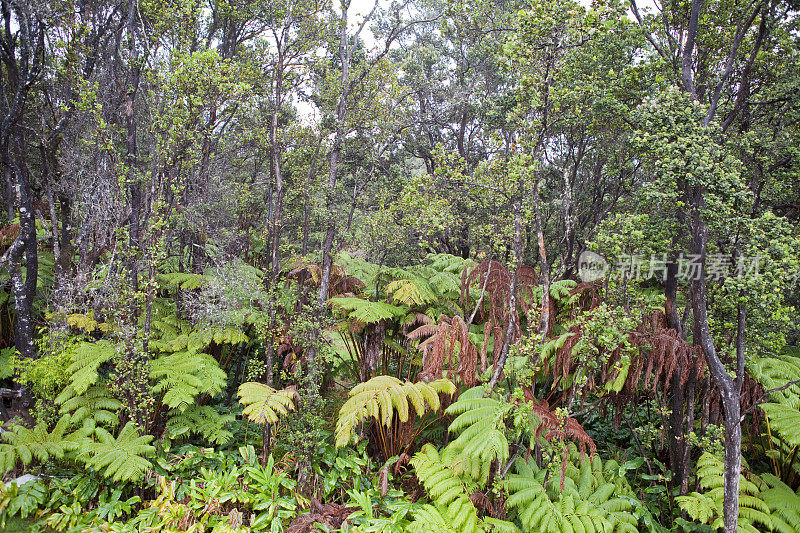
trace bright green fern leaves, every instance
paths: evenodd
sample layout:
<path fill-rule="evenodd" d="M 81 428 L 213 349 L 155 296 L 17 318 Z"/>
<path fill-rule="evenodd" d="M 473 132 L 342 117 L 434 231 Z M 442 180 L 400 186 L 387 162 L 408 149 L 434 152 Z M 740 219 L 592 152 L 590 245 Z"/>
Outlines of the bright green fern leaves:
<path fill-rule="evenodd" d="M 355 425 L 369 418 L 373 418 L 379 423 L 389 427 L 396 412 L 401 422 L 409 421 L 410 405 L 420 417 L 429 410 L 438 411 L 440 407 L 439 394 L 454 394 L 456 389 L 451 380 L 441 379 L 428 383 L 422 382 L 415 383 L 403 382 L 392 376 L 375 376 L 367 382 L 356 385 L 350 392 L 350 397 L 341 408 L 335 431 L 337 447 L 345 446 L 351 439 Z"/>
<path fill-rule="evenodd" d="M 151 362 L 150 376 L 155 383 L 152 389 L 154 393 L 163 395 L 162 402 L 172 409 L 184 410 L 195 402 L 195 398 L 200 394 L 208 394 L 212 396 L 220 392 L 226 383 L 226 374 L 219 366 L 216 360 L 211 355 L 187 351 L 181 351 L 170 354 L 162 355 Z"/>
<path fill-rule="evenodd" d="M 478 488 L 474 483 L 464 483 L 452 465 L 446 454 L 440 455 L 433 445 L 427 444 L 409 461 L 415 470 L 417 476 L 424 486 L 433 504 L 423 506 L 413 513 L 415 519 L 409 527 L 409 531 L 448 531 L 470 533 L 489 531 L 519 531 L 513 524 L 497 519 L 479 519 L 476 508 L 468 496 Z"/>
<path fill-rule="evenodd" d="M 681 508 L 694 520 L 704 524 L 710 524 L 712 528 L 719 529 L 723 526 L 723 489 L 724 467 L 722 462 L 711 453 L 705 453 L 698 459 L 697 468 L 698 485 L 705 491 L 703 493 L 693 492 L 685 496 L 677 496 L 676 500 Z M 739 531 L 756 533 L 760 531 L 773 530 L 773 522 L 770 509 L 761 497 L 759 484 L 763 484 L 760 478 L 755 477 L 755 482 L 740 475 L 739 520 Z"/>
<path fill-rule="evenodd" d="M 458 400 L 446 409 L 448 415 L 458 415 L 449 426 L 450 433 L 461 432 L 460 435 L 447 447 L 470 460 L 464 462 L 465 469 L 474 479 L 487 480 L 491 463 L 496 460 L 501 464 L 509 459 L 509 445 L 506 435 L 506 426 L 504 422 L 514 405 L 491 398 L 484 397 L 484 387 L 478 386 L 470 389 L 461 394 Z"/>
<path fill-rule="evenodd" d="M 514 463 L 515 473 L 508 476 L 504 483 L 509 495 L 506 505 L 515 511 L 524 531 L 534 533 L 590 533 L 599 532 L 638 533 L 638 520 L 633 513 L 634 494 L 623 478 L 615 477 L 614 472 L 619 470 L 619 464 L 610 460 L 604 465 L 597 456 L 591 462 L 587 459 L 582 460 L 579 467 L 568 464 L 563 489 L 558 475 L 550 475 L 546 469 L 539 469 L 534 462 L 518 458 Z"/>
<path fill-rule="evenodd" d="M 65 433 L 69 425 L 70 419 L 69 415 L 63 415 L 52 431 L 48 432 L 46 424 L 40 423 L 31 429 L 18 425 L 13 427 L 13 430 L 3 433 L 3 438 L 7 443 L 0 444 L 0 471 L 4 472 L 13 469 L 18 460 L 27 466 L 35 459 L 43 463 L 51 458 L 63 458 L 66 452 L 75 448 L 77 444 L 75 440 L 69 438 Z"/>
<path fill-rule="evenodd" d="M 146 470 L 150 468 L 151 464 L 145 457 L 155 452 L 155 448 L 148 443 L 154 438 L 150 435 L 140 435 L 136 425 L 129 421 L 116 438 L 102 427 L 97 427 L 94 432 L 98 440 L 82 443 L 81 447 L 83 451 L 78 458 L 91 467 L 103 472 L 104 476 L 115 481 L 132 481 L 140 479 Z"/>
<path fill-rule="evenodd" d="M 297 394 L 294 388 L 287 388 L 279 391 L 261 383 L 253 382 L 246 382 L 239 386 L 238 395 L 242 404 L 246 406 L 243 411 L 243 415 L 251 421 L 259 424 L 276 423 L 280 416 L 286 415 L 290 410 L 294 410 Z"/>

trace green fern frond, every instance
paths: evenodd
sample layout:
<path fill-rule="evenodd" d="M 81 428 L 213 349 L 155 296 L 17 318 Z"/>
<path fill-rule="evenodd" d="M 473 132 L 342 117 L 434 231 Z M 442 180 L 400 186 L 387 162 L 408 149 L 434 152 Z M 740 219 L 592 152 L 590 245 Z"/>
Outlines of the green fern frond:
<path fill-rule="evenodd" d="M 83 450 L 79 457 L 84 463 L 98 471 L 102 471 L 104 476 L 115 481 L 136 481 L 140 479 L 146 470 L 151 467 L 151 463 L 145 458 L 155 452 L 155 448 L 149 444 L 153 437 L 149 435 L 140 435 L 136 425 L 128 421 L 116 438 L 102 427 L 97 427 L 95 433 L 97 440 L 88 442 L 82 446 Z"/>
<path fill-rule="evenodd" d="M 182 411 L 178 410 L 170 411 L 167 426 L 172 439 L 182 435 L 198 435 L 208 442 L 221 446 L 226 444 L 232 439 L 233 435 L 226 427 L 236 418 L 232 415 L 219 413 L 213 407 L 206 405 L 202 406 L 193 405 Z"/>
<path fill-rule="evenodd" d="M 391 295 L 394 300 L 400 303 L 410 306 L 422 306 L 436 301 L 437 297 L 430 285 L 427 281 L 419 278 L 401 279 L 393 281 L 387 285 L 386 292 Z"/>
<path fill-rule="evenodd" d="M 448 415 L 458 415 L 449 426 L 450 433 L 461 432 L 459 436 L 449 445 L 456 451 L 481 462 L 486 466 L 479 470 L 482 475 L 488 472 L 488 465 L 493 461 L 505 462 L 509 455 L 509 444 L 505 435 L 506 431 L 504 420 L 512 410 L 513 405 L 490 398 L 483 398 L 484 387 L 478 386 L 464 392 L 455 403 L 448 407 L 446 411 Z"/>
<path fill-rule="evenodd" d="M 83 394 L 90 386 L 95 384 L 99 378 L 98 370 L 100 366 L 113 358 L 116 354 L 116 347 L 108 341 L 101 340 L 93 343 L 87 342 L 81 342 L 74 347 L 71 354 L 72 364 L 67 368 L 67 372 L 72 375 L 70 379 L 76 394 Z"/>
<path fill-rule="evenodd" d="M 475 532 L 480 531 L 478 521 L 477 510 L 470 500 L 465 487 L 456 473 L 447 462 L 443 461 L 435 447 L 427 443 L 409 462 L 414 468 L 417 476 L 422 483 L 437 509 L 441 509 L 451 525 L 456 531 L 469 532 Z"/>
<path fill-rule="evenodd" d="M 357 385 L 350 391 L 349 397 L 340 410 L 335 432 L 337 448 L 343 446 L 349 442 L 356 424 L 368 418 L 373 418 L 379 423 L 389 427 L 395 412 L 404 423 L 409 417 L 409 404 L 420 417 L 428 410 L 436 411 L 440 408 L 439 393 L 452 394 L 456 391 L 455 386 L 450 380 L 440 379 L 429 383 L 421 382 L 415 383 L 403 382 L 392 376 L 376 376 L 368 381 Z"/>
<path fill-rule="evenodd" d="M 122 408 L 122 404 L 118 399 L 113 397 L 105 384 L 99 383 L 90 387 L 82 394 L 78 395 L 72 385 L 66 386 L 54 401 L 61 406 L 59 413 L 64 414 L 71 413 L 71 421 L 72 425 L 78 425 L 88 418 L 94 419 L 97 424 L 103 424 L 113 428 L 119 426 L 119 419 L 116 413 Z"/>
<path fill-rule="evenodd" d="M 276 390 L 266 385 L 255 382 L 246 382 L 239 386 L 238 391 L 239 400 L 245 407 L 242 414 L 250 420 L 258 424 L 276 423 L 280 416 L 286 415 L 290 411 L 295 409 L 295 403 L 297 396 L 295 389 L 291 387 L 283 390 Z"/>
<path fill-rule="evenodd" d="M 216 395 L 225 387 L 226 374 L 219 366 L 216 360 L 207 354 L 198 353 L 189 351 L 182 351 L 163 355 L 151 361 L 150 375 L 155 383 L 152 388 L 154 394 L 163 394 L 162 402 L 171 408 L 185 409 L 194 402 L 196 397 L 200 394 Z"/>
<path fill-rule="evenodd" d="M 76 448 L 78 443 L 69 435 L 65 435 L 70 423 L 70 415 L 63 415 L 56 424 L 52 431 L 48 431 L 45 423 L 40 422 L 34 428 L 29 428 L 19 425 L 14 426 L 11 431 L 6 431 L 2 435 L 7 444 L 0 444 L 0 470 L 5 473 L 16 465 L 17 460 L 28 466 L 34 459 L 40 462 L 45 462 L 52 458 L 60 459 L 64 457 L 65 453 Z"/>
<path fill-rule="evenodd" d="M 385 320 L 404 316 L 409 309 L 404 306 L 397 306 L 382 302 L 375 302 L 353 297 L 336 297 L 328 300 L 328 302 L 341 309 L 348 312 L 348 317 L 364 324 L 370 324 Z"/>
<path fill-rule="evenodd" d="M 173 272 L 158 275 L 158 280 L 161 286 L 172 288 L 178 288 L 185 290 L 194 290 L 200 288 L 206 281 L 206 277 L 202 275 L 193 273 L 187 273 Z"/>
<path fill-rule="evenodd" d="M 709 453 L 705 453 L 698 459 L 697 466 L 698 486 L 706 490 L 702 493 L 694 492 L 688 495 L 675 498 L 677 503 L 692 519 L 704 524 L 709 524 L 713 527 L 721 527 L 722 523 L 724 465 L 720 459 Z M 770 506 L 764 501 L 757 484 L 740 475 L 739 516 L 740 527 L 746 530 L 753 530 L 758 531 L 762 528 L 773 529 L 773 523 Z M 760 483 L 764 483 L 760 479 L 756 479 Z"/>

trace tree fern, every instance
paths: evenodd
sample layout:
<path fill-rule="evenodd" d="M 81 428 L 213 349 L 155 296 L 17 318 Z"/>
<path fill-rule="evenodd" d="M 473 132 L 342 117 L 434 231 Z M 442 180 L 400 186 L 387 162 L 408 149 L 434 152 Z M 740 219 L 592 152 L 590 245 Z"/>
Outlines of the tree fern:
<path fill-rule="evenodd" d="M 397 306 L 382 302 L 375 302 L 353 297 L 337 297 L 327 300 L 335 306 L 347 312 L 348 317 L 362 323 L 367 324 L 375 323 L 380 321 L 403 316 L 407 311 L 407 307 L 403 306 Z"/>
<path fill-rule="evenodd" d="M 393 281 L 387 285 L 386 292 L 391 295 L 394 300 L 400 303 L 410 306 L 422 306 L 436 301 L 438 297 L 427 280 L 417 277 L 410 279 L 401 279 Z"/>
<path fill-rule="evenodd" d="M 153 453 L 156 449 L 148 443 L 154 438 L 149 435 L 140 435 L 137 426 L 129 421 L 122 429 L 116 438 L 102 427 L 97 427 L 95 431 L 96 440 L 87 442 L 82 445 L 82 453 L 77 457 L 87 465 L 103 473 L 103 475 L 116 481 L 136 481 L 140 479 L 146 470 L 150 468 L 151 464 L 145 457 Z"/>
<path fill-rule="evenodd" d="M 122 403 L 117 399 L 113 397 L 105 384 L 100 383 L 90 386 L 83 394 L 78 395 L 72 385 L 66 386 L 54 401 L 61 406 L 60 413 L 64 414 L 71 413 L 71 424 L 76 425 L 83 423 L 87 418 L 91 418 L 98 424 L 115 427 L 119 424 L 119 419 L 116 413 L 122 408 Z"/>
<path fill-rule="evenodd" d="M 239 386 L 238 391 L 239 400 L 245 407 L 242 414 L 251 421 L 259 424 L 276 423 L 280 416 L 286 415 L 290 411 L 295 409 L 297 394 L 294 388 L 289 388 L 281 390 L 276 390 L 266 385 L 255 382 L 246 382 Z"/>
<path fill-rule="evenodd" d="M 219 345 L 237 345 L 244 342 L 248 342 L 249 338 L 241 329 L 232 326 L 214 325 L 207 325 L 201 328 L 194 329 L 187 333 L 183 333 L 168 341 L 163 341 L 155 345 L 158 350 L 171 352 L 186 351 L 199 352 L 205 349 L 213 343 Z"/>
<path fill-rule="evenodd" d="M 202 275 L 193 273 L 188 273 L 172 272 L 170 273 L 160 274 L 157 279 L 162 286 L 173 288 L 179 288 L 185 290 L 194 290 L 200 288 L 206 281 L 206 277 Z"/>
<path fill-rule="evenodd" d="M 236 418 L 229 414 L 222 415 L 210 406 L 193 405 L 182 411 L 176 410 L 170 410 L 167 426 L 172 438 L 176 438 L 182 435 L 198 435 L 206 441 L 219 445 L 227 444 L 232 439 L 233 435 L 226 427 Z"/>
<path fill-rule="evenodd" d="M 450 380 L 444 379 L 436 380 L 429 383 L 421 382 L 415 383 L 403 382 L 392 376 L 376 376 L 368 381 L 357 385 L 350 391 L 349 398 L 341 408 L 335 431 L 337 447 L 346 445 L 352 436 L 353 428 L 356 424 L 368 418 L 373 418 L 379 423 L 389 427 L 395 412 L 402 423 L 409 420 L 410 405 L 420 417 L 428 410 L 436 411 L 440 408 L 439 393 L 451 394 L 455 393 L 455 386 Z"/>
<path fill-rule="evenodd" d="M 450 415 L 458 415 L 449 426 L 449 431 L 453 433 L 460 432 L 459 436 L 448 447 L 474 460 L 470 463 L 479 467 L 472 466 L 470 474 L 476 478 L 485 481 L 488 476 L 489 466 L 493 461 L 505 462 L 509 455 L 509 444 L 506 437 L 505 419 L 513 408 L 512 404 L 484 397 L 484 387 L 480 386 L 468 390 L 460 395 L 458 401 L 447 408 L 446 413 Z"/>
<path fill-rule="evenodd" d="M 782 482 L 779 478 L 770 474 L 765 474 L 760 476 L 769 488 L 761 493 L 761 497 L 770 509 L 772 522 L 774 530 L 779 533 L 796 533 L 800 532 L 800 496 L 787 485 Z"/>
<path fill-rule="evenodd" d="M 633 512 L 635 499 L 627 482 L 614 480 L 613 472 L 618 465 L 612 462 L 605 471 L 599 458 L 595 457 L 591 462 L 587 457 L 581 461 L 579 467 L 570 464 L 562 487 L 558 477 L 553 475 L 546 469 L 539 469 L 534 462 L 519 458 L 514 463 L 515 472 L 506 478 L 504 485 L 508 492 L 507 507 L 514 509 L 523 527 L 523 531 L 534 533 L 561 533 L 606 531 L 611 532 L 638 532 L 638 521 Z"/>
<path fill-rule="evenodd" d="M 76 394 L 83 394 L 90 386 L 95 384 L 99 378 L 98 370 L 100 366 L 113 358 L 116 354 L 116 349 L 114 345 L 104 339 L 93 343 L 85 342 L 77 344 L 72 350 L 71 358 L 73 363 L 67 368 L 67 372 L 71 375 L 71 382 Z"/>
<path fill-rule="evenodd" d="M 421 481 L 434 505 L 437 513 L 441 510 L 447 523 L 456 531 L 471 533 L 479 531 L 477 510 L 470 500 L 468 489 L 447 461 L 442 460 L 434 445 L 427 444 L 411 459 L 410 464 L 414 467 L 417 478 Z M 427 519 L 434 519 L 438 517 L 429 508 Z"/>
<path fill-rule="evenodd" d="M 723 489 L 724 467 L 722 462 L 711 453 L 704 453 L 698 460 L 697 469 L 698 486 L 705 490 L 701 493 L 695 492 L 676 498 L 677 504 L 694 520 L 704 524 L 709 524 L 712 528 L 719 529 L 723 527 Z M 740 476 L 739 521 L 740 531 L 757 532 L 766 529 L 771 530 L 773 526 L 770 508 L 760 496 L 760 489 L 758 485 L 744 476 Z"/>
<path fill-rule="evenodd" d="M 14 467 L 18 460 L 27 466 L 35 459 L 41 462 L 45 462 L 52 458 L 63 458 L 65 453 L 76 448 L 77 443 L 74 437 L 66 434 L 70 421 L 69 415 L 63 415 L 52 430 L 48 432 L 46 423 L 39 422 L 34 428 L 29 428 L 19 425 L 14 426 L 12 430 L 4 432 L 2 436 L 6 443 L 0 445 L 0 471 L 6 472 Z"/>
<path fill-rule="evenodd" d="M 208 394 L 212 396 L 220 392 L 225 385 L 226 375 L 214 358 L 207 354 L 185 351 L 163 355 L 151 361 L 150 375 L 155 383 L 152 388 L 154 393 L 163 395 L 162 402 L 169 407 L 183 410 L 193 403 L 199 394 Z"/>

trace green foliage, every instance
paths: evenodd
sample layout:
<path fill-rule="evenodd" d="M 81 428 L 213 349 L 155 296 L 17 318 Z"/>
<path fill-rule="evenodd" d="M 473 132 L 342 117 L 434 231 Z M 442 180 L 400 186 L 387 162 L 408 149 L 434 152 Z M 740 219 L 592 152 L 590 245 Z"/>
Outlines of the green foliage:
<path fill-rule="evenodd" d="M 425 505 L 413 511 L 414 521 L 409 526 L 409 531 L 449 531 L 469 533 L 497 530 L 502 531 L 516 531 L 516 527 L 509 523 L 498 520 L 486 521 L 478 519 L 477 510 L 468 496 L 477 488 L 474 484 L 465 485 L 448 460 L 439 454 L 434 446 L 427 444 L 411 459 L 411 464 L 434 505 Z"/>
<path fill-rule="evenodd" d="M 514 405 L 484 396 L 485 388 L 480 385 L 462 393 L 456 402 L 449 406 L 445 412 L 449 415 L 458 415 L 449 425 L 449 432 L 453 433 L 460 432 L 457 438 L 448 445 L 448 450 L 465 456 L 466 460 L 457 461 L 458 469 L 465 468 L 471 478 L 485 482 L 488 478 L 490 466 L 494 460 L 503 465 L 509 458 L 509 445 L 505 420 L 510 414 Z"/>
<path fill-rule="evenodd" d="M 336 297 L 329 299 L 329 302 L 335 306 L 347 312 L 349 318 L 365 324 L 370 324 L 385 320 L 396 318 L 405 315 L 407 308 L 393 305 L 383 302 L 375 302 L 353 297 Z"/>
<path fill-rule="evenodd" d="M 149 435 L 141 435 L 139 430 L 134 423 L 128 422 L 119 433 L 116 438 L 102 427 L 97 427 L 94 432 L 97 439 L 82 443 L 79 458 L 88 466 L 102 472 L 104 476 L 117 481 L 138 481 L 147 469 L 151 468 L 151 463 L 145 457 L 154 453 L 156 449 L 149 444 L 154 438 Z"/>
<path fill-rule="evenodd" d="M 368 381 L 357 385 L 350 391 L 349 397 L 340 410 L 335 432 L 337 446 L 345 446 L 352 438 L 354 425 L 371 417 L 381 424 L 389 428 L 395 414 L 402 423 L 408 420 L 410 411 L 409 404 L 420 417 L 428 411 L 438 411 L 440 407 L 439 394 L 454 394 L 456 385 L 446 379 L 439 379 L 429 383 L 421 382 L 415 383 L 403 382 L 392 376 L 376 376 Z"/>
<path fill-rule="evenodd" d="M 18 517 L 25 519 L 33 516 L 44 506 L 50 502 L 47 488 L 41 481 L 29 481 L 19 486 L 15 483 L 4 484 L 0 484 L 0 527 L 5 528 L 9 518 L 14 517 Z"/>
<path fill-rule="evenodd" d="M 152 388 L 154 394 L 162 394 L 162 402 L 169 407 L 181 411 L 190 406 L 200 394 L 216 395 L 224 388 L 226 381 L 226 375 L 214 358 L 206 354 L 189 351 L 182 351 L 163 355 L 151 361 L 150 372 L 151 377 L 155 383 Z"/>
<path fill-rule="evenodd" d="M 243 411 L 243 415 L 253 422 L 260 424 L 275 424 L 280 417 L 295 409 L 295 402 L 298 394 L 294 388 L 289 388 L 281 390 L 276 390 L 266 385 L 255 382 L 247 382 L 239 386 L 238 395 L 241 403 L 246 406 Z"/>
<path fill-rule="evenodd" d="M 698 484 L 703 493 L 693 492 L 688 495 L 676 497 L 676 501 L 679 505 L 692 519 L 704 524 L 709 524 L 713 528 L 718 529 L 722 527 L 723 519 L 722 511 L 724 467 L 722 462 L 712 454 L 705 453 L 698 459 L 697 468 Z M 762 499 L 761 490 L 765 487 L 760 479 L 754 476 L 754 482 L 740 475 L 739 516 L 739 530 L 755 533 L 764 529 L 772 530 L 773 526 L 770 508 Z"/>
<path fill-rule="evenodd" d="M 96 384 L 99 378 L 98 370 L 100 366 L 115 357 L 116 353 L 116 347 L 111 343 L 105 340 L 101 340 L 96 342 L 81 342 L 71 350 L 72 364 L 66 369 L 67 373 L 71 376 L 70 380 L 76 394 L 83 394 L 90 386 Z"/>
<path fill-rule="evenodd" d="M 61 405 L 60 414 L 71 413 L 71 425 L 79 425 L 87 419 L 92 419 L 95 424 L 106 425 L 110 427 L 115 427 L 119 425 L 119 420 L 117 413 L 122 407 L 122 403 L 111 395 L 106 385 L 102 383 L 98 383 L 89 387 L 83 394 L 77 395 L 72 385 L 65 387 L 56 399 L 56 403 Z"/>
<path fill-rule="evenodd" d="M 53 458 L 60 459 L 69 451 L 77 448 L 78 442 L 74 435 L 66 435 L 71 418 L 67 415 L 63 415 L 55 426 L 52 431 L 48 431 L 46 423 L 41 422 L 31 429 L 16 424 L 11 431 L 6 431 L 2 435 L 6 443 L 0 444 L 0 471 L 4 472 L 13 469 L 18 460 L 27 466 L 35 459 L 43 463 Z"/>
<path fill-rule="evenodd" d="M 509 494 L 507 502 L 508 507 L 514 509 L 524 531 L 534 533 L 559 533 L 607 531 L 634 533 L 638 531 L 638 519 L 634 512 L 639 503 L 625 480 L 615 475 L 618 464 L 612 460 L 604 464 L 598 457 L 591 461 L 583 459 L 577 467 L 567 464 L 563 488 L 560 484 L 559 477 L 550 475 L 547 469 L 539 469 L 534 462 L 519 458 L 514 462 L 515 473 L 509 475 L 503 483 Z"/>
<path fill-rule="evenodd" d="M 236 418 L 229 414 L 223 415 L 211 406 L 205 405 L 201 406 L 194 404 L 183 410 L 175 409 L 170 411 L 167 426 L 170 438 L 174 439 L 183 435 L 196 435 L 202 437 L 205 441 L 220 445 L 225 445 L 232 439 L 233 435 L 226 427 Z"/>

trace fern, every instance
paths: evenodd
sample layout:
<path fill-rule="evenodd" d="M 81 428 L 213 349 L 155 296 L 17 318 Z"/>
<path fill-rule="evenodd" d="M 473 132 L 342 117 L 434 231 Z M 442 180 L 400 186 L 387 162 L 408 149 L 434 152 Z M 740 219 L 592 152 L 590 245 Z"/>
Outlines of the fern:
<path fill-rule="evenodd" d="M 386 292 L 392 295 L 392 298 L 398 302 L 410 306 L 422 306 L 436 301 L 438 297 L 427 280 L 417 277 L 410 279 L 401 279 L 393 281 L 387 285 Z"/>
<path fill-rule="evenodd" d="M 285 415 L 290 411 L 295 409 L 295 402 L 297 395 L 295 389 L 291 387 L 279 391 L 261 383 L 253 382 L 246 382 L 238 387 L 239 402 L 246 406 L 242 412 L 249 420 L 258 424 L 277 423 L 279 416 Z"/>
<path fill-rule="evenodd" d="M 761 493 L 761 497 L 770 509 L 772 522 L 774 530 L 780 533 L 795 533 L 800 532 L 800 496 L 778 478 L 769 474 L 761 476 L 765 483 L 769 488 Z"/>
<path fill-rule="evenodd" d="M 573 280 L 566 279 L 564 280 L 558 280 L 550 282 L 550 295 L 554 298 L 558 300 L 562 299 L 570 295 L 571 291 L 577 286 L 577 282 Z"/>
<path fill-rule="evenodd" d="M 163 394 L 162 402 L 171 408 L 183 410 L 193 403 L 199 394 L 217 395 L 224 387 L 226 382 L 226 375 L 214 358 L 207 354 L 183 351 L 175 353 L 161 356 L 151 362 L 150 376 L 156 382 L 152 389 L 155 394 Z"/>
<path fill-rule="evenodd" d="M 104 332 L 108 332 L 109 328 L 108 324 L 97 322 L 94 318 L 93 313 L 87 314 L 70 314 L 66 316 L 66 321 L 69 326 L 77 328 L 86 332 L 87 333 L 92 333 L 97 330 Z"/>
<path fill-rule="evenodd" d="M 515 472 L 506 478 L 504 485 L 509 494 L 507 506 L 514 509 L 525 531 L 547 533 L 561 533 L 606 531 L 634 533 L 638 531 L 638 521 L 633 513 L 634 505 L 641 505 L 633 496 L 633 492 L 624 480 L 614 474 L 620 469 L 616 462 L 610 461 L 604 466 L 596 456 L 592 462 L 584 458 L 578 468 L 569 463 L 563 488 L 556 476 L 551 476 L 547 469 L 540 469 L 532 462 L 517 458 L 514 464 Z"/>
<path fill-rule="evenodd" d="M 407 313 L 407 308 L 393 305 L 383 302 L 375 302 L 353 297 L 336 297 L 328 300 L 333 305 L 343 310 L 348 312 L 348 317 L 364 324 L 370 324 L 403 316 Z"/>
<path fill-rule="evenodd" d="M 122 408 L 122 403 L 111 395 L 105 384 L 97 384 L 91 386 L 81 395 L 76 394 L 74 387 L 70 385 L 64 388 L 60 394 L 56 397 L 55 402 L 61 406 L 60 410 L 61 414 L 71 413 L 71 424 L 76 425 L 83 423 L 87 419 L 92 418 L 95 423 L 115 427 L 119 425 L 119 419 L 116 413 Z"/>
<path fill-rule="evenodd" d="M 395 412 L 402 423 L 409 420 L 409 403 L 420 417 L 428 410 L 436 411 L 440 409 L 439 393 L 452 394 L 456 391 L 455 386 L 450 380 L 444 379 L 436 380 L 429 383 L 421 382 L 415 383 L 403 382 L 392 376 L 376 376 L 368 381 L 357 385 L 350 391 L 349 398 L 341 408 L 335 431 L 337 448 L 343 446 L 349 442 L 356 424 L 368 418 L 373 418 L 379 423 L 389 427 Z"/>
<path fill-rule="evenodd" d="M 183 333 L 167 341 L 162 341 L 153 345 L 156 349 L 168 352 L 186 351 L 197 352 L 204 350 L 213 343 L 219 345 L 231 345 L 235 346 L 241 343 L 245 343 L 249 341 L 249 337 L 238 328 L 230 326 L 211 325 L 200 329 L 193 330 L 187 333 Z"/>
<path fill-rule="evenodd" d="M 417 476 L 424 486 L 429 496 L 435 502 L 437 513 L 440 508 L 446 516 L 446 522 L 456 531 L 467 533 L 479 532 L 477 510 L 470 500 L 465 486 L 457 474 L 446 461 L 443 461 L 435 447 L 427 443 L 409 462 L 414 468 Z M 431 514 L 428 518 L 435 518 L 435 514 Z"/>
<path fill-rule="evenodd" d="M 202 275 L 193 273 L 185 273 L 173 272 L 158 275 L 158 282 L 163 286 L 174 288 L 178 288 L 185 290 L 194 290 L 200 288 L 206 281 L 206 277 Z"/>
<path fill-rule="evenodd" d="M 223 415 L 211 406 L 203 406 L 193 405 L 182 411 L 178 410 L 170 411 L 167 425 L 171 438 L 176 438 L 182 435 L 198 435 L 208 442 L 218 445 L 226 445 L 234 435 L 228 430 L 224 428 L 236 418 L 229 414 Z"/>
<path fill-rule="evenodd" d="M 461 394 L 458 400 L 444 411 L 449 415 L 458 415 L 449 426 L 450 433 L 461 431 L 460 435 L 447 447 L 453 449 L 473 460 L 466 463 L 469 467 L 468 471 L 473 478 L 485 481 L 488 477 L 490 464 L 494 461 L 505 462 L 509 456 L 509 444 L 506 437 L 506 426 L 504 420 L 512 410 L 513 404 L 483 397 L 485 389 L 481 385 L 468 390 Z"/>
<path fill-rule="evenodd" d="M 703 493 L 694 492 L 684 496 L 676 497 L 677 503 L 692 519 L 703 524 L 709 524 L 712 528 L 719 529 L 723 524 L 723 516 L 722 512 L 724 467 L 722 461 L 710 453 L 705 453 L 698 459 L 697 468 L 698 487 L 705 489 Z M 740 475 L 739 522 L 740 530 L 756 532 L 762 530 L 756 524 L 771 530 L 773 526 L 770 508 L 760 496 L 760 487 L 755 483 Z M 760 483 L 760 479 L 755 477 L 756 481 Z"/>
<path fill-rule="evenodd" d="M 3 439 L 8 443 L 0 444 L 0 471 L 6 472 L 14 468 L 18 460 L 25 465 L 29 464 L 35 459 L 41 462 L 45 462 L 52 458 L 60 459 L 64 457 L 65 453 L 76 448 L 78 443 L 73 435 L 65 435 L 71 418 L 67 415 L 63 415 L 59 420 L 52 431 L 48 432 L 47 425 L 41 422 L 31 429 L 20 425 L 14 426 L 13 430 L 2 433 Z"/>
<path fill-rule="evenodd" d="M 148 443 L 154 438 L 149 435 L 140 435 L 136 425 L 129 421 L 115 438 L 105 428 L 99 427 L 95 428 L 96 441 L 89 441 L 81 447 L 85 450 L 77 457 L 88 466 L 102 472 L 105 477 L 124 482 L 139 480 L 147 469 L 151 468 L 151 463 L 145 457 L 153 453 L 156 449 Z"/>
<path fill-rule="evenodd" d="M 67 372 L 72 375 L 70 379 L 76 394 L 83 394 L 91 386 L 98 382 L 99 376 L 98 370 L 100 366 L 113 358 L 116 354 L 116 349 L 114 345 L 104 339 L 93 343 L 85 342 L 80 343 L 73 348 L 71 358 L 73 363 L 67 368 Z"/>

